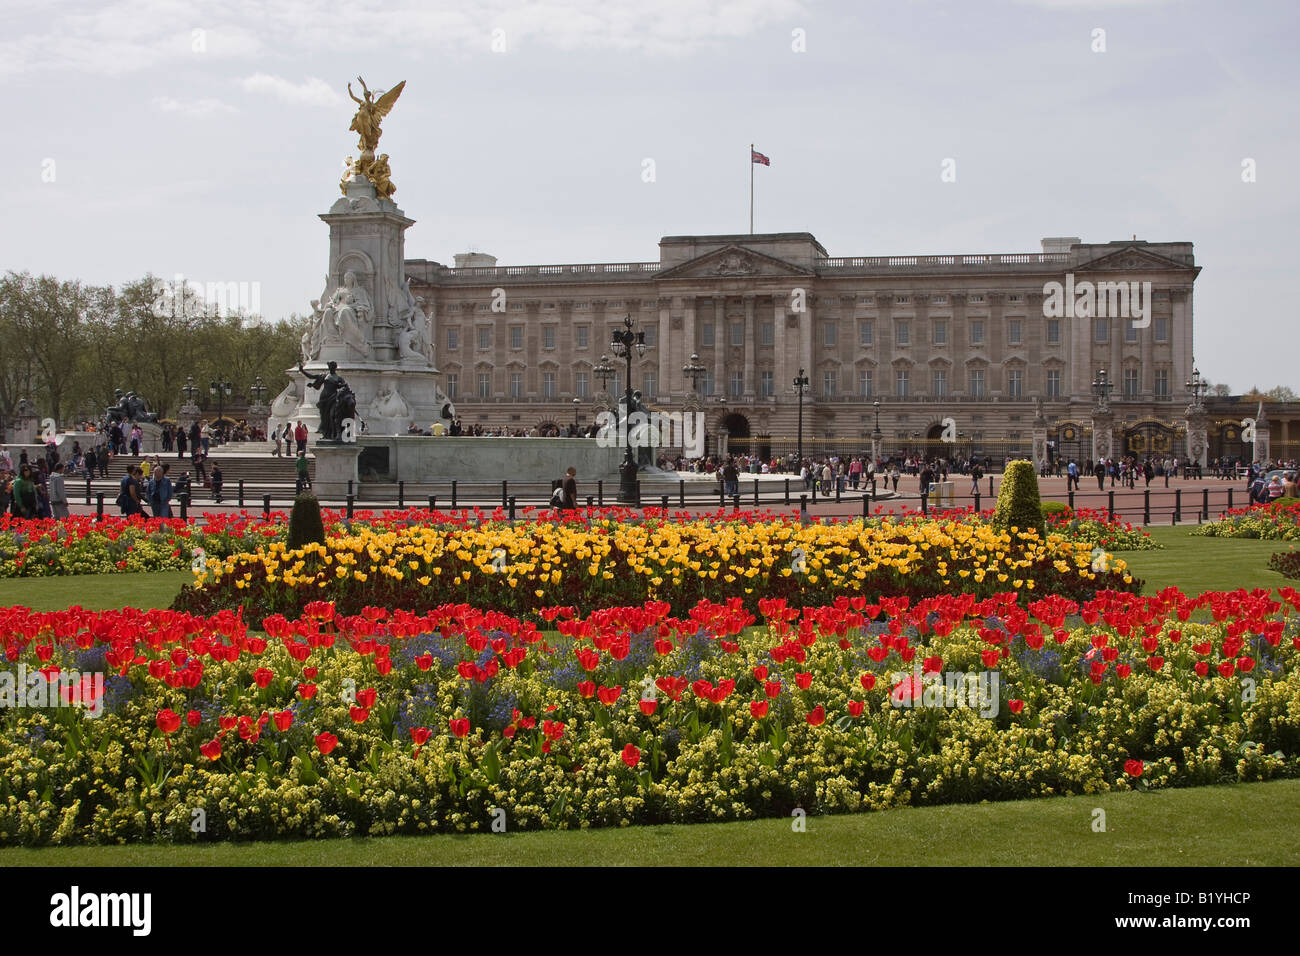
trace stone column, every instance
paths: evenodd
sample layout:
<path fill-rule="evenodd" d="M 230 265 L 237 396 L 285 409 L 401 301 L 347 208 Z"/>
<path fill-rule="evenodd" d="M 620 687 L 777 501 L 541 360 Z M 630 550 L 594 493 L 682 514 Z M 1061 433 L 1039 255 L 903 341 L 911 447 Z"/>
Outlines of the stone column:
<path fill-rule="evenodd" d="M 673 360 L 680 344 L 671 337 L 671 300 L 665 296 L 657 300 L 658 310 L 658 350 L 660 393 L 668 397 L 680 393 L 678 382 L 681 375 L 680 369 L 684 361 L 673 367 Z"/>
<path fill-rule="evenodd" d="M 1255 441 L 1253 445 L 1253 454 L 1252 461 L 1258 463 L 1271 461 L 1271 442 L 1270 425 L 1267 414 L 1261 401 L 1255 420 Z"/>
<path fill-rule="evenodd" d="M 756 342 L 755 311 L 755 294 L 746 294 L 743 299 L 744 305 L 744 363 L 743 368 L 744 382 L 743 395 L 747 398 L 753 398 L 757 392 L 757 376 L 755 356 Z"/>
<path fill-rule="evenodd" d="M 1041 406 L 1039 412 L 1033 420 L 1031 433 L 1032 443 L 1032 453 L 1034 466 L 1037 472 L 1041 473 L 1049 465 L 1047 444 L 1048 436 L 1047 420 L 1042 413 Z"/>
<path fill-rule="evenodd" d="M 696 330 L 696 305 L 697 301 L 694 295 L 683 296 L 684 319 L 683 326 L 683 356 L 682 365 L 684 365 L 689 356 L 697 351 Z"/>
<path fill-rule="evenodd" d="M 1114 414 L 1108 408 L 1103 410 L 1094 408 L 1091 419 L 1092 433 L 1092 458 L 1094 465 L 1099 458 L 1113 458 L 1113 440 Z"/>
<path fill-rule="evenodd" d="M 773 340 L 774 397 L 779 404 L 783 404 L 784 397 L 789 393 L 795 370 L 790 368 L 787 340 L 786 317 L 781 296 L 772 295 L 772 311 L 774 327 Z"/>
<path fill-rule="evenodd" d="M 714 323 L 715 334 L 713 363 L 715 387 L 719 395 L 728 396 L 726 355 L 729 344 L 729 325 L 726 315 L 726 296 L 715 293 L 713 297 Z"/>
<path fill-rule="evenodd" d="M 1208 417 L 1204 406 L 1188 406 L 1185 413 L 1185 422 L 1187 437 L 1187 455 L 1190 460 L 1198 461 L 1203 470 L 1207 465 L 1208 446 L 1207 429 Z"/>

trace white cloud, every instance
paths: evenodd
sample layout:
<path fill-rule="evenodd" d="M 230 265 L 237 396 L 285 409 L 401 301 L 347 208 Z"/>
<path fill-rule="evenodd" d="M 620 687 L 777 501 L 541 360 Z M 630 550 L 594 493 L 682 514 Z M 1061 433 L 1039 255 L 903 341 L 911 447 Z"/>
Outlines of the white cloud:
<path fill-rule="evenodd" d="M 152 101 L 152 106 L 157 110 L 168 113 L 177 113 L 189 116 L 207 116 L 216 113 L 238 113 L 237 108 L 216 98 L 206 97 L 196 99 L 182 100 L 165 96 L 157 96 Z"/>
<path fill-rule="evenodd" d="M 256 94 L 270 94 L 278 99 L 288 103 L 328 107 L 342 104 L 346 101 L 341 94 L 319 77 L 310 77 L 298 84 L 282 77 L 259 72 L 242 80 L 241 85 L 245 92 Z"/>

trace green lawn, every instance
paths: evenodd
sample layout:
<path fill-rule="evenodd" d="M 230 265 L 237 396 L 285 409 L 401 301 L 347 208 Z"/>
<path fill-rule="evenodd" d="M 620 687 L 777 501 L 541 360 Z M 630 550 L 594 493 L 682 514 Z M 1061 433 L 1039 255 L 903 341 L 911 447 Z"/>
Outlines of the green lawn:
<path fill-rule="evenodd" d="M 183 585 L 194 581 L 193 574 L 189 570 L 143 574 L 111 574 L 24 578 L 8 578 L 0 580 L 0 606 L 6 607 L 20 605 L 39 611 L 63 610 L 73 605 L 95 610 L 129 607 L 146 608 L 164 608 L 169 606 Z"/>
<path fill-rule="evenodd" d="M 642 827 L 571 832 L 540 832 L 177 846 L 111 846 L 0 850 L 0 866 L 329 866 L 534 865 L 538 866 L 717 865 L 766 866 L 836 865 L 1279 866 L 1300 864 L 1300 829 L 1290 824 L 1300 810 L 1300 780 L 1263 783 L 1044 799 L 1006 803 L 902 809 L 858 815 L 808 818 L 805 832 L 793 832 L 790 820 Z M 1093 832 L 1094 809 L 1105 810 L 1106 832 Z"/>
<path fill-rule="evenodd" d="M 1196 595 L 1206 591 L 1282 587 L 1291 582 L 1278 573 L 1267 569 L 1270 554 L 1286 550 L 1291 546 L 1288 542 L 1191 536 L 1193 526 L 1149 527 L 1151 537 L 1164 546 L 1164 550 L 1124 552 L 1118 554 L 1129 566 L 1132 572 L 1145 581 L 1144 593 L 1153 594 L 1170 585 L 1176 585 L 1189 595 Z"/>

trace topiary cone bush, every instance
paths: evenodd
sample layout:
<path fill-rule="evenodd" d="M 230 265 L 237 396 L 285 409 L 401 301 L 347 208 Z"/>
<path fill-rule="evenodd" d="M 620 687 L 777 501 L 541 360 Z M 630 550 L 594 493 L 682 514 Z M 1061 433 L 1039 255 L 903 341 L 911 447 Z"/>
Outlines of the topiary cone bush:
<path fill-rule="evenodd" d="M 1038 481 L 1032 462 L 1020 460 L 1008 462 L 1004 472 L 993 517 L 993 526 L 999 529 L 1008 529 L 1014 526 L 1022 530 L 1034 528 L 1042 539 L 1046 540 L 1046 528 L 1038 488 Z"/>
<path fill-rule="evenodd" d="M 312 494 L 304 493 L 296 496 L 289 522 L 287 548 L 292 551 L 309 543 L 325 543 L 325 533 L 319 500 Z"/>

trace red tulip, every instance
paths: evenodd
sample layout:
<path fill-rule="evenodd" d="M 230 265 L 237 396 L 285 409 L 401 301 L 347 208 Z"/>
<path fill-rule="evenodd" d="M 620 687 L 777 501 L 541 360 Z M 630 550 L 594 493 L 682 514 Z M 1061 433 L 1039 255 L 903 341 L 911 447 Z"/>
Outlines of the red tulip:
<path fill-rule="evenodd" d="M 417 748 L 422 746 L 427 742 L 430 737 L 432 732 L 429 728 L 423 727 L 411 727 L 410 732 L 411 736 Z"/>
<path fill-rule="evenodd" d="M 657 699 L 653 698 L 642 698 L 639 702 L 639 707 L 643 714 L 647 716 L 653 715 L 657 708 Z"/>
<path fill-rule="evenodd" d="M 1230 659 L 1222 662 L 1218 665 L 1218 669 L 1221 675 L 1226 678 L 1231 676 L 1235 669 L 1235 661 Z"/>
<path fill-rule="evenodd" d="M 258 687 L 265 689 L 274 678 L 274 673 L 270 670 L 266 668 L 258 668 L 254 673 L 253 678 Z"/>
<path fill-rule="evenodd" d="M 671 653 L 674 648 L 672 641 L 661 639 L 656 639 L 653 646 L 657 654 L 661 656 L 665 656 Z"/>
<path fill-rule="evenodd" d="M 768 698 L 776 698 L 781 693 L 781 684 L 776 681 L 767 681 L 764 686 L 765 693 Z"/>
<path fill-rule="evenodd" d="M 622 685 L 611 687 L 600 686 L 597 690 L 597 696 L 601 703 L 608 707 L 613 705 L 617 701 L 623 690 Z"/>
<path fill-rule="evenodd" d="M 364 723 L 368 718 L 370 712 L 367 708 L 351 706 L 349 710 L 352 721 L 357 724 Z"/>
<path fill-rule="evenodd" d="M 593 697 L 596 692 L 596 686 L 595 682 L 589 681 L 585 681 L 577 683 L 577 690 L 584 699 Z"/>
<path fill-rule="evenodd" d="M 163 733 L 168 734 L 176 732 L 180 728 L 181 719 L 179 715 L 169 709 L 162 709 L 157 712 L 156 719 L 156 723 L 158 727 Z"/>
<path fill-rule="evenodd" d="M 186 715 L 187 724 L 191 727 L 197 727 L 201 722 L 201 713 L 197 710 L 189 710 Z"/>
<path fill-rule="evenodd" d="M 1154 671 L 1159 671 L 1162 669 L 1164 662 L 1163 656 L 1153 655 L 1147 659 L 1148 666 Z"/>
<path fill-rule="evenodd" d="M 881 646 L 872 646 L 868 651 L 868 655 L 874 662 L 879 663 L 887 657 L 889 652 L 888 648 Z"/>
<path fill-rule="evenodd" d="M 299 684 L 298 691 L 301 697 L 305 700 L 310 700 L 317 694 L 317 685 L 313 684 Z"/>
<path fill-rule="evenodd" d="M 1207 662 L 1203 661 L 1198 661 L 1194 667 L 1195 672 L 1201 677 L 1206 677 L 1208 673 L 1209 669 Z"/>
<path fill-rule="evenodd" d="M 277 712 L 272 716 L 277 729 L 281 732 L 287 731 L 293 722 L 293 716 L 292 712 L 287 710 Z"/>
<path fill-rule="evenodd" d="M 1141 760 L 1131 759 L 1124 764 L 1125 773 L 1134 778 L 1139 778 L 1142 774 L 1145 766 Z"/>
<path fill-rule="evenodd" d="M 768 673 L 768 667 L 761 665 L 753 668 L 753 675 L 757 681 L 762 682 L 766 680 Z"/>
<path fill-rule="evenodd" d="M 1121 679 L 1125 679 L 1131 674 L 1131 667 L 1126 664 L 1121 664 L 1116 666 L 1116 674 Z"/>
<path fill-rule="evenodd" d="M 227 732 L 235 727 L 236 723 L 236 716 L 219 716 L 219 725 L 221 730 Z"/>
<path fill-rule="evenodd" d="M 317 677 L 318 671 L 317 667 L 303 667 L 303 676 L 309 680 L 313 680 Z"/>
<path fill-rule="evenodd" d="M 864 707 L 864 701 L 849 700 L 848 705 L 848 710 L 851 716 L 858 717 L 863 713 Z"/>
<path fill-rule="evenodd" d="M 415 658 L 415 663 L 420 671 L 426 671 L 430 669 L 434 660 L 430 653 L 426 653 Z"/>
<path fill-rule="evenodd" d="M 1247 657 L 1241 657 L 1236 660 L 1238 670 L 1244 673 L 1252 670 L 1255 665 L 1254 659 Z"/>
<path fill-rule="evenodd" d="M 811 672 L 799 672 L 801 673 L 796 673 L 795 680 L 796 685 L 801 689 L 806 690 L 810 687 L 812 676 Z"/>
<path fill-rule="evenodd" d="M 199 750 L 203 756 L 212 761 L 219 759 L 221 755 L 221 743 L 217 738 L 200 746 Z"/>
<path fill-rule="evenodd" d="M 466 737 L 470 729 L 470 721 L 466 718 L 454 718 L 449 721 L 449 728 L 455 737 L 460 738 Z"/>
<path fill-rule="evenodd" d="M 376 690 L 372 687 L 361 690 L 356 693 L 356 701 L 357 705 L 368 710 L 374 707 L 377 696 Z"/>
<path fill-rule="evenodd" d="M 767 700 L 750 702 L 751 715 L 756 719 L 761 719 L 766 717 L 769 709 L 769 704 Z"/>
<path fill-rule="evenodd" d="M 806 715 L 806 722 L 813 726 L 819 726 L 825 722 L 825 711 L 824 706 L 819 704 L 814 710 Z"/>
<path fill-rule="evenodd" d="M 1008 706 L 1012 714 L 1018 714 L 1022 712 L 1024 705 L 1024 701 L 1019 699 L 1012 699 L 1008 701 Z"/>
<path fill-rule="evenodd" d="M 391 659 L 387 657 L 379 658 L 375 659 L 375 667 L 378 674 L 384 677 L 392 671 L 392 663 Z"/>
<path fill-rule="evenodd" d="M 624 763 L 630 768 L 636 767 L 640 759 L 640 750 L 634 745 L 629 743 L 623 749 L 621 756 Z"/>
<path fill-rule="evenodd" d="M 323 732 L 315 736 L 315 743 L 317 748 L 322 755 L 329 755 L 338 743 L 338 739 L 336 735 L 328 732 Z"/>
<path fill-rule="evenodd" d="M 922 673 L 939 673 L 942 669 L 942 658 L 939 656 L 928 657 L 923 659 L 922 668 Z"/>
<path fill-rule="evenodd" d="M 876 680 L 876 676 L 872 673 L 868 672 L 861 675 L 859 679 L 861 684 L 865 690 L 870 690 L 875 686 Z"/>

